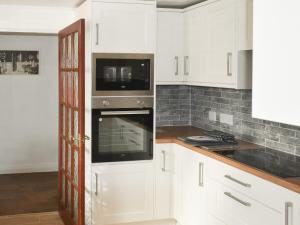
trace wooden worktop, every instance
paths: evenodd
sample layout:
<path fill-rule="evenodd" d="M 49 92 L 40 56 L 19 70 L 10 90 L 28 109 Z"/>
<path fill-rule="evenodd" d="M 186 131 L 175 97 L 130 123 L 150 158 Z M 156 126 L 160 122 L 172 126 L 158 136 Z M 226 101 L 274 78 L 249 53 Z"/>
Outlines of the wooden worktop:
<path fill-rule="evenodd" d="M 183 137 L 197 135 L 203 135 L 204 130 L 190 126 L 179 126 L 175 127 L 161 127 L 157 128 L 156 135 L 156 143 L 175 143 L 183 146 L 206 156 L 222 162 L 229 165 L 249 173 L 278 185 L 279 185 L 300 194 L 300 177 L 294 178 L 281 178 L 273 175 L 266 172 L 247 165 L 226 157 L 218 154 L 210 150 L 203 149 L 186 143 L 178 139 L 178 137 Z M 243 141 L 239 141 L 239 145 L 234 149 L 239 150 L 247 150 L 251 149 L 264 148 L 264 147 L 258 145 Z"/>

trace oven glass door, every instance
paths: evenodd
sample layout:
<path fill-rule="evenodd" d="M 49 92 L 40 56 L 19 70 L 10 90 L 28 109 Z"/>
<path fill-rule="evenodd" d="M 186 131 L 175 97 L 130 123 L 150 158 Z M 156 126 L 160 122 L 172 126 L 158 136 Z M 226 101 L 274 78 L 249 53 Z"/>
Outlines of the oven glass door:
<path fill-rule="evenodd" d="M 96 58 L 96 91 L 149 91 L 151 86 L 151 59 L 110 59 Z"/>
<path fill-rule="evenodd" d="M 101 162 L 129 161 L 136 160 L 149 160 L 153 158 L 153 110 L 149 109 L 107 110 L 93 109 L 92 116 L 92 163 Z"/>

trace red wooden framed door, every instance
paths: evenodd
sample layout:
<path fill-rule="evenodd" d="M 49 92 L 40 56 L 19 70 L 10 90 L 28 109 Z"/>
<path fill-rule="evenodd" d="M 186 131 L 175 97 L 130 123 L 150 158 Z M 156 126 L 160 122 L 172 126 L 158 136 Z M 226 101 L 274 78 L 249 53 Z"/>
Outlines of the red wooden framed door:
<path fill-rule="evenodd" d="M 84 119 L 85 109 L 85 67 L 85 50 L 84 45 L 85 41 L 84 37 L 85 33 L 85 21 L 82 19 L 59 32 L 59 211 L 63 220 L 66 225 L 84 225 L 84 189 L 85 185 L 84 172 L 84 145 L 85 123 Z"/>

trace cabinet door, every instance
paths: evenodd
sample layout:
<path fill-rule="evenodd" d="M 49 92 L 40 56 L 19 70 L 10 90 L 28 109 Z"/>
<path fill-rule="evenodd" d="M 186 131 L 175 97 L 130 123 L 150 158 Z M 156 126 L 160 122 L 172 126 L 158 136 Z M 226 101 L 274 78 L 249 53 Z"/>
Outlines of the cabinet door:
<path fill-rule="evenodd" d="M 179 83 L 183 81 L 183 35 L 184 37 L 183 28 L 183 13 L 174 11 L 163 11 L 159 10 L 157 15 L 158 19 L 157 28 L 157 42 L 156 69 L 157 73 L 156 79 L 157 83 L 162 84 L 166 84 Z"/>
<path fill-rule="evenodd" d="M 234 64 L 236 56 L 235 47 L 235 18 L 236 20 L 235 11 L 235 0 L 221 0 L 207 6 L 207 24 L 208 28 L 207 33 L 208 37 L 207 38 L 209 51 L 207 55 L 207 62 L 206 67 L 208 68 L 207 72 L 203 77 L 203 82 L 214 84 L 217 86 L 223 86 L 227 84 L 231 84 L 234 85 L 236 80 L 235 77 L 236 76 L 234 68 Z"/>
<path fill-rule="evenodd" d="M 155 4 L 151 2 L 147 3 L 139 3 L 135 4 L 131 3 L 120 3 L 98 2 L 93 2 L 92 31 L 92 47 L 93 52 L 124 53 L 152 53 L 155 51 L 156 33 L 156 8 Z"/>
<path fill-rule="evenodd" d="M 204 217 L 205 215 L 204 201 L 205 199 L 204 185 L 205 180 L 204 173 L 204 159 L 200 155 L 189 150 L 186 150 L 182 157 L 183 162 L 182 163 L 182 203 L 181 201 L 182 207 L 182 213 L 181 224 L 186 225 L 205 225 Z"/>
<path fill-rule="evenodd" d="M 193 10 L 189 11 L 185 14 L 185 43 L 184 70 L 184 74 L 186 75 L 189 82 L 196 85 L 204 82 L 203 77 L 207 72 L 207 56 L 209 52 L 208 45 L 208 37 L 207 11 L 206 7 L 200 7 Z"/>
<path fill-rule="evenodd" d="M 148 220 L 153 219 L 153 204 L 154 192 L 153 188 L 154 184 L 153 177 L 153 166 L 152 162 L 140 162 L 138 163 L 132 163 L 116 164 L 112 165 L 106 164 L 97 167 L 94 172 L 97 182 L 94 188 L 93 203 L 94 201 L 93 212 L 93 221 L 95 225 L 104 224 L 114 224 Z"/>
<path fill-rule="evenodd" d="M 161 219 L 172 218 L 172 202 L 173 204 L 172 197 L 172 193 L 173 185 L 172 178 L 174 174 L 174 168 L 175 156 L 173 150 L 172 152 L 171 144 L 157 144 L 155 150 L 154 158 L 156 166 L 155 179 L 156 188 L 155 191 L 155 200 L 154 215 L 155 219 Z"/>
<path fill-rule="evenodd" d="M 300 126 L 300 104 L 299 100 L 300 92 L 299 86 L 300 80 L 299 54 L 300 50 L 299 39 L 300 41 L 300 30 L 296 28 L 300 27 L 299 1 L 295 0 L 290 2 L 283 7 L 280 0 L 254 1 L 254 31 L 253 72 L 253 117 L 261 119 L 289 124 L 293 125 Z M 280 17 L 273 16 L 281 14 Z"/>

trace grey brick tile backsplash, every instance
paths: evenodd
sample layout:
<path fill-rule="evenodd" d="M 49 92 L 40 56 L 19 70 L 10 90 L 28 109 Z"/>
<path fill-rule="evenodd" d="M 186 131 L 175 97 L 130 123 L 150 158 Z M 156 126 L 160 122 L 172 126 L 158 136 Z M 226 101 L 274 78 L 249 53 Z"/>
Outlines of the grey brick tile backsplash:
<path fill-rule="evenodd" d="M 191 117 L 190 119 L 191 113 L 191 87 L 182 85 L 178 86 L 156 86 L 156 126 L 168 126 L 191 125 Z"/>
<path fill-rule="evenodd" d="M 193 126 L 211 130 L 214 129 L 220 130 L 234 134 L 238 138 L 268 147 L 300 156 L 300 127 L 264 120 L 252 118 L 251 114 L 252 106 L 252 90 L 241 90 L 205 87 L 178 85 L 173 86 L 157 86 L 156 95 L 157 93 L 157 107 L 156 118 L 157 126 L 193 125 Z M 220 114 L 223 113 L 233 116 L 233 124 L 229 125 L 220 122 Z M 215 111 L 217 115 L 217 121 L 209 121 L 209 111 Z"/>

